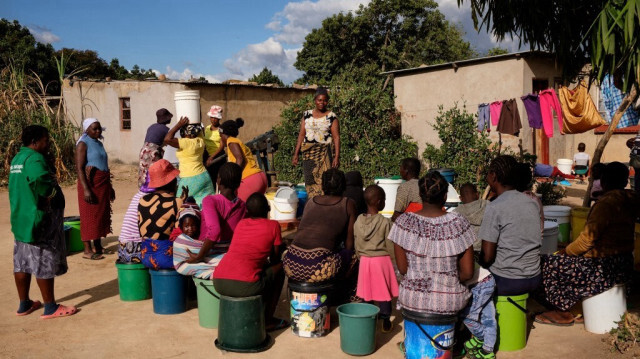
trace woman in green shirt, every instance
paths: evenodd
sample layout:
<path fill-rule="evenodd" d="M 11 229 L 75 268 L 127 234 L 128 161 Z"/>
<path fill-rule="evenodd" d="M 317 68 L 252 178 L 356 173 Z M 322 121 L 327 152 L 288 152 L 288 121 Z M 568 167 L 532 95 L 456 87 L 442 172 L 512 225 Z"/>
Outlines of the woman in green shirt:
<path fill-rule="evenodd" d="M 46 128 L 36 125 L 32 125 L 25 128 L 22 133 L 23 146 L 12 160 L 9 178 L 9 196 L 11 212 L 11 226 L 15 238 L 14 249 L 14 275 L 20 301 L 17 316 L 24 316 L 42 307 L 42 302 L 29 299 L 31 276 L 35 276 L 44 301 L 44 313 L 40 318 L 47 319 L 71 315 L 77 313 L 75 307 L 56 304 L 54 294 L 54 278 L 67 272 L 66 250 L 63 227 L 64 197 L 51 168 L 44 157 L 49 148 L 49 134 Z"/>

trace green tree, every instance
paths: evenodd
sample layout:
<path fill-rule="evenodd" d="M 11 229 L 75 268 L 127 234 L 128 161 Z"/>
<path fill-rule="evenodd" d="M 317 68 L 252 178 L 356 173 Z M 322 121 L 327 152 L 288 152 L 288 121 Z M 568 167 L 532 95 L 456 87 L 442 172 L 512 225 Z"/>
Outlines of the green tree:
<path fill-rule="evenodd" d="M 464 105 L 460 108 L 457 104 L 452 108 L 445 111 L 441 105 L 433 127 L 437 133 L 442 145 L 438 146 L 428 143 L 423 153 L 423 157 L 429 168 L 453 168 L 457 175 L 456 184 L 462 184 L 468 182 L 476 184 L 482 190 L 486 185 L 485 179 L 489 164 L 492 158 L 499 154 L 498 150 L 494 148 L 487 132 L 477 132 L 477 123 L 475 115 L 469 113 Z"/>
<path fill-rule="evenodd" d="M 128 78 L 130 78 L 138 80 L 142 80 L 150 78 L 157 78 L 155 74 L 152 70 L 153 69 L 144 70 L 146 69 L 140 68 L 136 63 L 132 68 L 131 70 Z"/>
<path fill-rule="evenodd" d="M 94 79 L 103 79 L 112 76 L 109 66 L 105 60 L 99 57 L 97 52 L 92 50 L 80 50 L 69 48 L 63 48 L 55 53 L 60 58 L 64 53 L 64 58 L 67 58 L 66 69 L 68 71 L 80 71 L 81 76 L 84 77 Z"/>
<path fill-rule="evenodd" d="M 582 70 L 587 63 L 591 63 L 591 75 L 600 82 L 607 73 L 615 78 L 623 91 L 629 91 L 618 108 L 608 128 L 596 147 L 592 161 L 592 165 L 599 163 L 603 152 L 612 134 L 623 114 L 638 96 L 638 82 L 640 78 L 640 46 L 638 42 L 640 38 L 640 0 L 595 0 L 573 1 L 553 0 L 543 6 L 533 1 L 506 4 L 499 0 L 469 0 L 476 29 L 489 31 L 499 40 L 511 35 L 535 49 L 542 49 L 554 53 L 558 61 L 562 65 L 565 78 L 572 79 Z M 593 183 L 591 179 L 582 205 L 588 206 L 590 199 L 590 190 Z M 465 0 L 458 0 L 458 5 L 462 4 Z"/>
<path fill-rule="evenodd" d="M 362 6 L 353 13 L 341 13 L 325 19 L 320 29 L 314 29 L 307 37 L 294 65 L 297 69 L 305 72 L 304 76 L 295 82 L 327 84 L 338 74 L 365 67 L 370 64 L 374 64 L 375 73 L 428 64 L 432 64 L 469 58 L 475 54 L 469 43 L 463 40 L 463 35 L 460 29 L 446 21 L 444 15 L 437 10 L 437 3 L 431 0 L 373 0 L 366 6 Z"/>
<path fill-rule="evenodd" d="M 130 75 L 129 71 L 123 66 L 120 65 L 119 60 L 118 58 L 113 58 L 109 64 L 109 72 L 112 79 L 117 80 L 123 80 L 129 77 Z"/>
<path fill-rule="evenodd" d="M 248 81 L 252 82 L 256 82 L 259 84 L 276 84 L 282 87 L 285 85 L 278 76 L 274 74 L 265 66 L 259 74 L 254 74 Z"/>
<path fill-rule="evenodd" d="M 486 56 L 495 56 L 499 55 L 508 54 L 509 52 L 510 51 L 506 49 L 498 46 L 499 47 L 494 47 L 488 50 L 486 54 Z"/>

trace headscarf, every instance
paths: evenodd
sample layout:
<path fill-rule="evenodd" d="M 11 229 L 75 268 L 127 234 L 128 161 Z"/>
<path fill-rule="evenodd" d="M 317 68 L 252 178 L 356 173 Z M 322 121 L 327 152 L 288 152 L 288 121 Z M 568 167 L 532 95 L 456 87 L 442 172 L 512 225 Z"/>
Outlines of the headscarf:
<path fill-rule="evenodd" d="M 179 129 L 181 137 L 193 136 L 196 137 L 199 135 L 202 130 L 202 128 L 200 124 L 189 124 Z"/>
<path fill-rule="evenodd" d="M 179 212 L 178 219 L 178 224 L 181 224 L 183 219 L 189 216 L 195 217 L 198 221 L 201 221 L 201 213 L 200 208 L 195 202 L 194 197 L 189 197 L 182 205 Z"/>
<path fill-rule="evenodd" d="M 211 105 L 210 111 L 206 114 L 210 117 L 213 118 L 217 118 L 221 120 L 222 120 L 222 115 L 223 109 L 222 107 L 217 105 L 213 105 L 212 107 Z"/>
<path fill-rule="evenodd" d="M 83 133 L 77 141 L 76 146 L 83 140 L 90 137 L 86 134 L 87 129 L 94 123 L 99 121 L 98 119 L 94 118 L 88 118 L 83 121 Z M 106 131 L 106 127 L 102 127 L 102 131 Z M 102 134 L 99 139 L 103 139 L 103 138 Z"/>

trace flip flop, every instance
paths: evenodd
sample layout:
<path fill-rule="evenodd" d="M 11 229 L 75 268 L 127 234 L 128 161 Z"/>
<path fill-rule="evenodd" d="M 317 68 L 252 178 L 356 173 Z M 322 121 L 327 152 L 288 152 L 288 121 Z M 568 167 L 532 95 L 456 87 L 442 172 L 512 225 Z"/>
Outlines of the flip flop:
<path fill-rule="evenodd" d="M 100 260 L 105 258 L 102 254 L 94 253 L 89 257 L 83 255 L 83 258 L 89 260 Z"/>
<path fill-rule="evenodd" d="M 284 320 L 285 319 L 280 319 L 280 320 L 275 326 L 270 328 L 265 331 L 270 332 L 271 332 L 287 328 L 290 326 L 290 323 Z"/>
<path fill-rule="evenodd" d="M 40 301 L 36 300 L 37 301 L 32 301 L 32 304 L 30 308 L 24 312 L 20 313 L 21 312 L 16 312 L 16 315 L 19 316 L 25 316 L 32 313 L 32 312 L 41 308 L 42 307 L 42 303 Z"/>
<path fill-rule="evenodd" d="M 562 323 L 558 322 L 547 316 L 543 313 L 537 314 L 534 320 L 537 323 L 547 325 L 557 326 L 564 327 L 573 326 L 575 322 L 575 320 L 570 321 L 572 322 L 566 323 Z M 537 317 L 540 317 L 546 320 L 546 321 L 541 320 Z"/>
<path fill-rule="evenodd" d="M 61 304 L 60 303 L 57 310 L 52 314 L 48 315 L 44 315 L 44 314 L 39 317 L 42 319 L 51 319 L 61 317 L 70 316 L 76 313 L 78 308 L 71 306 L 68 307 Z"/>

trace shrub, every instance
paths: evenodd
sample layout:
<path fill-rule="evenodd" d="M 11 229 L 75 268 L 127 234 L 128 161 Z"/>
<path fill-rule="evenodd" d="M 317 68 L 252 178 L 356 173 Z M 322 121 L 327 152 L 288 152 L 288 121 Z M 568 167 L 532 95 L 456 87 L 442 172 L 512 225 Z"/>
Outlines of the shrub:
<path fill-rule="evenodd" d="M 433 144 L 427 143 L 423 155 L 428 168 L 451 168 L 455 170 L 457 177 L 456 184 L 462 184 L 468 182 L 475 183 L 480 190 L 486 187 L 486 174 L 491 160 L 499 154 L 498 150 L 492 143 L 487 132 L 477 132 L 477 126 L 476 115 L 467 112 L 465 104 L 460 108 L 457 103 L 445 112 L 441 105 L 433 127 L 442 143 L 438 148 Z"/>
<path fill-rule="evenodd" d="M 536 188 L 536 193 L 541 194 L 541 201 L 544 206 L 551 205 L 555 205 L 559 204 L 562 199 L 566 197 L 566 193 L 565 189 L 559 186 L 555 185 L 551 182 L 545 182 L 543 183 L 539 183 Z"/>

